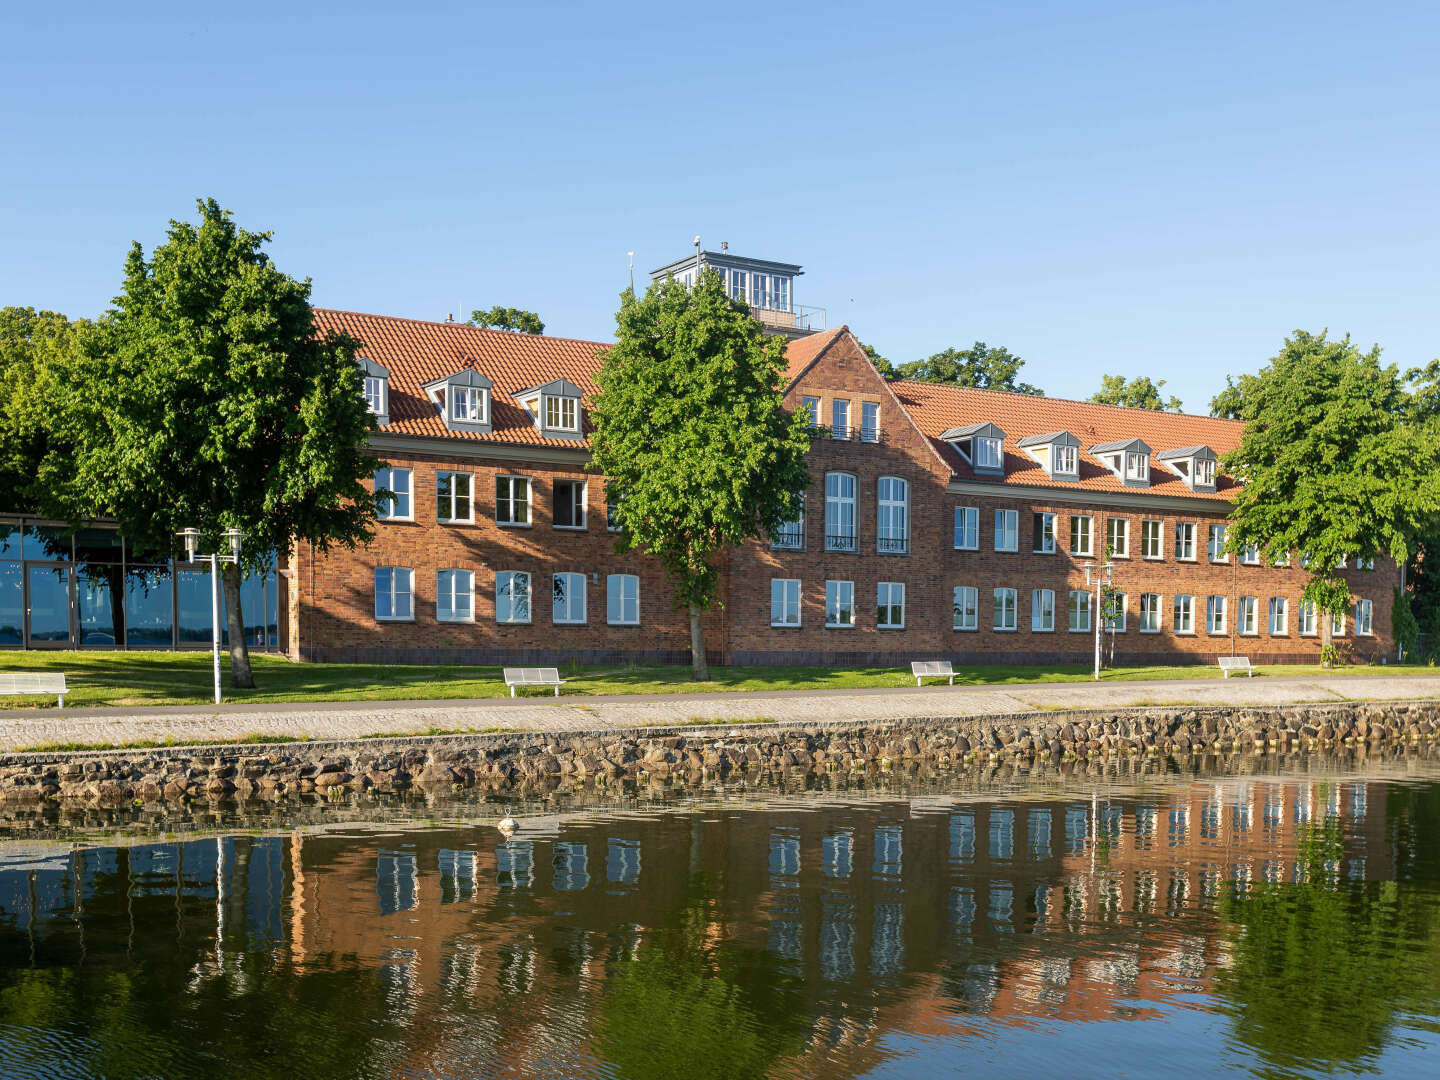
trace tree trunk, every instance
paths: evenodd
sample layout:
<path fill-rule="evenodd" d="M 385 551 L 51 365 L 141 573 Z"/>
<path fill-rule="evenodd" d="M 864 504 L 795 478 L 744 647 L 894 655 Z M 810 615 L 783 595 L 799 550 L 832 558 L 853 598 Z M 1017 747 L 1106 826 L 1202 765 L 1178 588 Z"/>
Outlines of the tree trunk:
<path fill-rule="evenodd" d="M 1320 610 L 1316 613 L 1320 621 L 1319 627 L 1322 659 L 1321 664 L 1323 668 L 1333 668 L 1333 663 L 1326 654 L 1333 642 L 1333 616 L 1327 611 Z"/>
<path fill-rule="evenodd" d="M 224 593 L 226 629 L 229 636 L 229 643 L 232 689 L 253 689 L 254 685 L 244 628 L 244 619 L 241 604 L 241 580 L 239 568 L 233 564 L 226 564 L 222 570 L 222 582 Z"/>
<path fill-rule="evenodd" d="M 690 629 L 692 660 L 692 680 L 697 681 L 709 681 L 708 669 L 706 661 L 704 640 L 701 620 L 703 615 L 699 605 L 691 604 L 689 609 L 690 617 Z"/>

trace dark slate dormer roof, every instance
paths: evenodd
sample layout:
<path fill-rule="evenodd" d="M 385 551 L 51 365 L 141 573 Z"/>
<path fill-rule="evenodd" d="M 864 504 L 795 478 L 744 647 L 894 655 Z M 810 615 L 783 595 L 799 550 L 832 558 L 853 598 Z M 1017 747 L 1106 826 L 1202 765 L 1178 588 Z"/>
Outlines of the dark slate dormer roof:
<path fill-rule="evenodd" d="M 584 392 L 582 388 L 562 377 L 540 385 L 517 391 L 512 395 L 517 399 L 521 400 L 537 395 L 542 395 L 576 397 L 583 397 Z"/>
<path fill-rule="evenodd" d="M 984 437 L 1004 439 L 1005 435 L 993 422 L 983 422 L 962 427 L 951 428 L 941 433 L 940 438 L 946 441 L 955 441 L 975 437 Z"/>
<path fill-rule="evenodd" d="M 1115 440 L 1095 445 L 1090 448 L 1090 453 L 1098 455 L 1121 452 L 1143 452 L 1148 455 L 1151 451 L 1149 446 L 1142 440 L 1138 438 Z"/>
<path fill-rule="evenodd" d="M 447 392 L 444 405 L 440 409 L 440 416 L 447 429 L 452 432 L 468 432 L 480 434 L 490 434 L 493 429 L 494 403 L 492 389 L 493 381 L 467 365 L 454 374 L 424 384 L 422 388 L 433 402 L 437 391 L 454 387 L 480 388 L 486 391 L 486 422 L 479 422 L 453 419 L 451 415 L 450 398 Z"/>
<path fill-rule="evenodd" d="M 1214 460 L 1218 460 L 1218 456 L 1213 449 L 1206 445 L 1198 445 L 1160 451 L 1156 456 L 1160 461 L 1168 461 L 1195 458 Z"/>
<path fill-rule="evenodd" d="M 1016 445 L 1021 448 L 1047 445 L 1080 446 L 1080 440 L 1069 432 L 1063 430 L 1040 435 L 1029 436 L 1019 440 Z"/>

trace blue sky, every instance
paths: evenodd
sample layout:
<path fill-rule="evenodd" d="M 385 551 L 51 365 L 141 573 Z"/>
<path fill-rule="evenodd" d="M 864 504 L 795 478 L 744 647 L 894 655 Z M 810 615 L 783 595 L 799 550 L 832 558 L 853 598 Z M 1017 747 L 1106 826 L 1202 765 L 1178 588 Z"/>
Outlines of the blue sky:
<path fill-rule="evenodd" d="M 796 294 L 899 362 L 979 338 L 1025 357 L 1024 378 L 1059 396 L 1087 397 L 1105 372 L 1163 377 L 1191 410 L 1203 410 L 1228 373 L 1257 369 L 1293 327 L 1349 332 L 1405 368 L 1436 357 L 1440 304 L 1440 11 L 1434 4 L 1276 3 L 721 5 L 298 4 L 26 5 L 8 12 L 0 84 L 0 301 L 95 315 L 110 302 L 129 243 L 155 244 L 169 218 L 192 215 L 194 198 L 212 194 L 247 227 L 274 230 L 273 257 L 288 272 L 313 278 L 316 304 L 432 319 L 498 303 L 538 310 L 553 334 L 608 339 L 630 248 L 641 272 L 682 255 L 697 232 L 709 247 L 805 264 Z"/>

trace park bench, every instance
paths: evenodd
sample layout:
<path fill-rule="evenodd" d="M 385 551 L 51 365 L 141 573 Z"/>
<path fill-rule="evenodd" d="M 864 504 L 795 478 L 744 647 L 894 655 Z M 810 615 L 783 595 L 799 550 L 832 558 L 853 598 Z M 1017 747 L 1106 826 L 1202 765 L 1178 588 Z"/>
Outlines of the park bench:
<path fill-rule="evenodd" d="M 911 673 L 915 677 L 917 686 L 922 685 L 922 680 L 927 677 L 947 677 L 951 686 L 953 685 L 954 673 L 951 661 L 916 661 L 911 663 Z"/>
<path fill-rule="evenodd" d="M 521 668 L 507 668 L 503 672 L 505 684 L 509 687 L 511 698 L 515 697 L 516 688 L 523 686 L 553 686 L 555 694 L 558 698 L 560 686 L 565 682 L 559 676 L 557 668 L 551 667 Z"/>
<path fill-rule="evenodd" d="M 59 707 L 64 707 L 64 699 L 67 692 L 66 679 L 64 673 L 0 673 L 0 695 L 58 695 Z"/>
<path fill-rule="evenodd" d="M 1222 656 L 1217 658 L 1219 666 L 1222 671 L 1222 677 L 1227 679 L 1232 672 L 1245 672 L 1248 677 L 1253 677 L 1253 668 L 1248 657 L 1240 656 Z"/>

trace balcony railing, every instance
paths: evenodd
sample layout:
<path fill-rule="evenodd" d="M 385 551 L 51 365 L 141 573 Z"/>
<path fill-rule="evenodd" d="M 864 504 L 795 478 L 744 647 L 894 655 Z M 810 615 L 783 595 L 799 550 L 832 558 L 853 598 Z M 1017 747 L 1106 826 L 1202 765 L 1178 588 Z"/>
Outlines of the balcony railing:
<path fill-rule="evenodd" d="M 764 325 L 782 329 L 812 332 L 826 329 L 827 315 L 826 309 L 801 305 L 793 305 L 784 309 L 752 305 L 750 310 L 752 316 Z"/>
<path fill-rule="evenodd" d="M 877 541 L 877 549 L 880 554 L 909 554 L 909 537 L 880 537 Z"/>
<path fill-rule="evenodd" d="M 802 550 L 804 546 L 804 528 L 796 524 L 783 527 L 771 536 L 771 549 L 784 550 Z"/>
<path fill-rule="evenodd" d="M 840 441 L 846 441 L 870 443 L 887 443 L 886 433 L 877 427 L 865 426 L 856 427 L 850 426 L 829 427 L 822 425 L 812 424 L 809 429 L 814 437 Z"/>
<path fill-rule="evenodd" d="M 857 535 L 853 533 L 827 533 L 825 539 L 825 546 L 827 551 L 846 552 L 853 552 L 857 550 Z"/>

